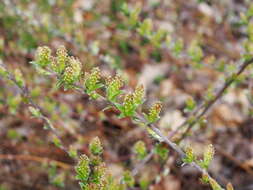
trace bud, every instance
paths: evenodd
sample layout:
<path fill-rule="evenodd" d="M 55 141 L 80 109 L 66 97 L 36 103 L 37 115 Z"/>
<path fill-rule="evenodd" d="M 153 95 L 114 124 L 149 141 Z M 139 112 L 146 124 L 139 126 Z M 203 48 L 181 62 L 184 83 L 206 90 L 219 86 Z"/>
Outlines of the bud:
<path fill-rule="evenodd" d="M 91 73 L 85 73 L 85 78 L 84 85 L 86 89 L 88 94 L 93 91 L 101 87 L 101 84 L 99 84 L 99 81 L 101 77 L 101 73 L 98 67 L 96 67 L 91 70 Z"/>
<path fill-rule="evenodd" d="M 136 154 L 139 160 L 140 158 L 140 160 L 144 159 L 147 154 L 147 152 L 145 144 L 143 141 L 139 141 L 135 143 L 134 146 L 134 151 Z"/>
<path fill-rule="evenodd" d="M 75 168 L 75 169 L 77 173 L 77 177 L 76 175 L 77 179 L 78 179 L 85 182 L 88 180 L 91 170 L 90 169 L 89 162 L 89 158 L 85 155 L 84 155 L 80 156 L 80 158 L 78 164 Z"/>
<path fill-rule="evenodd" d="M 202 183 L 207 184 L 209 183 L 209 176 L 205 173 L 203 173 L 201 179 L 200 179 Z"/>
<path fill-rule="evenodd" d="M 136 106 L 134 104 L 133 94 L 130 93 L 125 95 L 121 111 L 122 112 L 122 116 L 124 117 L 133 116 L 135 112 Z"/>
<path fill-rule="evenodd" d="M 144 86 L 142 85 L 138 85 L 135 89 L 135 90 L 133 94 L 133 101 L 136 106 L 137 106 L 143 103 L 144 95 Z"/>
<path fill-rule="evenodd" d="M 43 67 L 46 66 L 51 63 L 51 50 L 50 48 L 46 46 L 41 46 L 43 47 L 38 47 L 36 52 L 35 59 L 35 63 L 39 66 Z"/>
<path fill-rule="evenodd" d="M 118 75 L 117 75 L 113 78 L 110 77 L 106 79 L 106 96 L 109 101 L 114 102 L 116 98 L 120 93 L 121 95 L 121 91 L 120 89 L 123 85 L 124 84 L 122 78 Z"/>
<path fill-rule="evenodd" d="M 68 60 L 68 65 L 65 69 L 62 77 L 62 82 L 66 85 L 71 85 L 78 80 L 81 73 L 81 64 L 79 60 L 74 58 L 75 57 L 70 57 Z"/>
<path fill-rule="evenodd" d="M 234 190 L 233 185 L 230 183 L 229 182 L 226 186 L 226 190 Z"/>
<path fill-rule="evenodd" d="M 186 163 L 191 163 L 195 161 L 196 159 L 196 157 L 194 153 L 192 148 L 191 147 L 187 147 L 185 153 L 185 158 L 183 158 L 183 161 Z"/>
<path fill-rule="evenodd" d="M 160 115 L 161 110 L 162 106 L 161 102 L 158 102 L 154 104 L 150 109 L 148 115 L 145 115 L 146 118 L 149 123 L 153 123 L 157 121 L 160 117 L 159 115 Z"/>
<path fill-rule="evenodd" d="M 66 66 L 66 63 L 68 59 L 68 56 L 66 48 L 63 46 L 61 46 L 57 49 L 56 54 L 56 59 L 52 61 L 52 65 L 51 65 L 53 70 L 59 74 L 61 74 L 64 70 Z"/>
<path fill-rule="evenodd" d="M 101 163 L 100 165 L 94 167 L 93 172 L 91 178 L 91 180 L 93 183 L 101 185 L 102 188 L 105 184 L 106 180 L 106 168 L 105 163 Z"/>
<path fill-rule="evenodd" d="M 103 150 L 103 148 L 100 141 L 98 137 L 95 137 L 95 139 L 94 137 L 89 145 L 89 148 L 90 152 L 94 155 L 98 155 L 102 154 Z"/>
<path fill-rule="evenodd" d="M 211 161 L 212 161 L 212 160 L 214 156 L 215 152 L 214 148 L 212 144 L 210 144 L 210 146 L 209 144 L 205 150 L 204 155 L 204 156 L 203 160 L 200 162 L 200 166 L 205 169 L 208 169 L 209 166 Z"/>
<path fill-rule="evenodd" d="M 209 182 L 212 188 L 212 190 L 223 190 L 223 189 L 213 178 L 209 177 Z"/>

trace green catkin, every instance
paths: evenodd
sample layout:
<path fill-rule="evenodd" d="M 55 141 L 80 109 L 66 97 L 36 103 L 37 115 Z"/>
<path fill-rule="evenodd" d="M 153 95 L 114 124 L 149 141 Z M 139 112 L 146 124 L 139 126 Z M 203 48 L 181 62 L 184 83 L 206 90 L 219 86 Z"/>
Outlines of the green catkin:
<path fill-rule="evenodd" d="M 62 77 L 62 82 L 67 85 L 71 85 L 79 79 L 81 72 L 81 64 L 79 60 L 73 57 L 70 57 L 68 60 L 68 65 L 65 69 Z"/>
<path fill-rule="evenodd" d="M 144 86 L 142 85 L 138 85 L 135 89 L 135 90 L 133 94 L 133 103 L 138 106 L 138 105 L 142 104 L 142 103 L 144 99 Z"/>
<path fill-rule="evenodd" d="M 158 102 L 156 103 L 151 107 L 147 116 L 146 115 L 146 120 L 147 118 L 148 122 L 152 123 L 156 121 L 161 117 L 159 116 L 162 108 L 162 106 L 161 102 Z"/>
<path fill-rule="evenodd" d="M 36 64 L 42 67 L 44 67 L 51 63 L 51 50 L 50 48 L 46 46 L 41 46 L 43 47 L 38 47 L 37 52 L 36 50 L 35 60 Z"/>

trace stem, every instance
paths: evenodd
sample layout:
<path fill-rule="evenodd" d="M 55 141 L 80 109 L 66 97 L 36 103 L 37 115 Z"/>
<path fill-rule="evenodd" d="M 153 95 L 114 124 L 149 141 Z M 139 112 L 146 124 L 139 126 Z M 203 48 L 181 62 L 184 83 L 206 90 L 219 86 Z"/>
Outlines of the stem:
<path fill-rule="evenodd" d="M 7 78 L 11 81 L 20 89 L 22 96 L 26 98 L 28 101 L 30 106 L 38 110 L 42 114 L 37 118 L 39 118 L 43 121 L 45 125 L 47 125 L 49 130 L 60 140 L 61 144 L 59 147 L 62 150 L 69 155 L 68 150 L 64 145 L 60 137 L 60 135 L 57 130 L 53 125 L 50 120 L 44 113 L 43 109 L 35 103 L 34 102 L 31 97 L 30 93 L 27 87 L 28 86 L 22 86 L 21 88 L 14 76 L 9 72 L 8 71 L 6 67 L 3 63 L 0 63 L 0 67 L 1 65 L 7 72 Z"/>

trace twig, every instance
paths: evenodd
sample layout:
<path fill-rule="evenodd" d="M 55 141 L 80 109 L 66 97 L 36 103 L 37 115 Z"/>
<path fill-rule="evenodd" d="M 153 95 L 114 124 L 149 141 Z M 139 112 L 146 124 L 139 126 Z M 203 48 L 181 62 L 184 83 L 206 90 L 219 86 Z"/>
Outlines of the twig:
<path fill-rule="evenodd" d="M 131 172 L 133 176 L 136 176 L 139 172 L 145 165 L 152 157 L 154 154 L 154 149 L 152 149 L 150 153 L 131 171 L 133 172 Z"/>
<path fill-rule="evenodd" d="M 34 103 L 32 99 L 28 89 L 27 86 L 23 86 L 21 87 L 15 77 L 7 70 L 6 66 L 2 63 L 0 63 L 0 66 L 4 68 L 6 70 L 7 74 L 7 78 L 11 81 L 20 89 L 21 93 L 28 101 L 30 106 L 36 109 L 41 113 L 40 116 L 38 116 L 45 124 L 52 133 L 60 140 L 61 144 L 59 147 L 61 149 L 68 155 L 69 155 L 68 150 L 64 145 L 61 140 L 60 135 L 56 129 L 51 122 L 50 119 L 43 114 L 44 112 L 41 107 Z"/>
<path fill-rule="evenodd" d="M 191 122 L 190 123 L 186 129 L 186 130 L 182 135 L 180 139 L 181 141 L 185 136 L 197 122 L 201 119 L 214 104 L 221 98 L 224 93 L 237 78 L 249 65 L 253 63 L 253 58 L 252 58 L 248 60 L 247 60 L 239 67 L 238 71 L 230 76 L 228 80 L 224 83 L 223 87 L 219 90 L 218 91 L 214 97 L 214 98 L 210 100 L 203 105 L 205 105 L 203 110 L 199 113 L 195 119 Z M 177 128 L 177 131 L 181 129 L 179 128 Z M 182 125 L 181 128 L 183 127 Z"/>
<path fill-rule="evenodd" d="M 162 133 L 159 129 L 155 124 L 147 124 L 147 127 L 150 127 L 155 133 L 157 135 L 161 138 L 163 142 L 167 144 L 170 148 L 179 154 L 179 155 L 182 159 L 186 157 L 186 155 L 178 145 L 172 142 L 169 138 L 162 134 Z M 201 173 L 211 178 L 210 174 L 204 169 L 199 166 L 196 162 L 193 162 L 189 164 L 189 165 L 195 168 Z M 144 118 L 142 114 L 136 113 L 136 118 L 141 122 L 145 124 L 147 123 L 145 118 Z M 104 96 L 100 95 L 100 99 L 104 101 L 108 104 L 114 106 L 115 106 L 114 103 L 108 101 Z M 82 86 L 76 85 L 77 88 L 77 86 L 81 89 L 75 89 L 82 94 L 84 94 L 85 90 Z M 145 163 L 144 161 L 141 165 L 146 163 L 152 156 L 153 153 L 152 152 L 146 160 L 145 158 Z M 138 170 L 133 170 L 133 174 L 136 175 L 138 171 Z"/>
<path fill-rule="evenodd" d="M 171 139 L 174 135 L 178 133 L 180 129 L 181 129 L 189 124 L 186 131 L 183 134 L 179 140 L 180 141 L 181 141 L 194 125 L 205 115 L 208 111 L 222 96 L 225 91 L 236 79 L 252 62 L 253 64 L 253 57 L 252 59 L 245 61 L 239 68 L 237 72 L 230 77 L 228 81 L 225 82 L 223 86 L 217 93 L 213 99 L 206 103 L 202 102 L 194 111 L 190 113 L 185 121 L 176 128 L 173 132 L 169 134 L 168 138 Z M 203 109 L 202 112 L 199 113 L 199 112 L 202 108 Z M 147 162 L 150 161 L 145 159 L 146 162 Z M 192 122 L 192 118 L 196 118 L 193 120 Z M 149 157 L 150 159 L 152 158 L 150 157 Z M 146 164 L 145 163 L 141 163 L 144 164 Z M 157 131 L 157 126 L 156 129 Z"/>

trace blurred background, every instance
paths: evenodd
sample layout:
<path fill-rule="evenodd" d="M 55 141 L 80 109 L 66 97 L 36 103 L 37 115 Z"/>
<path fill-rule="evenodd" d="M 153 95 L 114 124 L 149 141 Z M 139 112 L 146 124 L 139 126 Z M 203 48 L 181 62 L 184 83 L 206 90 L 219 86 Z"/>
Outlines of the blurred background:
<path fill-rule="evenodd" d="M 102 111 L 103 104 L 73 92 L 55 88 L 56 78 L 38 75 L 29 62 L 33 60 L 35 51 L 38 46 L 47 45 L 55 51 L 60 45 L 65 45 L 70 55 L 77 56 L 84 65 L 84 70 L 88 70 L 97 65 L 105 75 L 119 73 L 125 77 L 129 90 L 139 83 L 145 84 L 146 100 L 144 110 L 156 100 L 163 101 L 163 110 L 158 124 L 163 133 L 168 134 L 184 121 L 191 111 L 191 104 L 198 104 L 220 88 L 227 77 L 236 70 L 241 61 L 241 57 L 253 43 L 248 44 L 248 29 L 241 22 L 243 15 L 250 7 L 250 0 L 111 0 L 0 0 L 0 62 L 4 63 L 10 71 L 20 70 L 35 102 L 45 110 L 47 115 L 60 132 L 62 138 L 67 145 L 77 149 L 79 153 L 88 153 L 88 143 L 95 135 L 100 138 L 105 149 L 103 157 L 112 175 L 119 178 L 125 169 L 131 170 L 137 167 L 140 162 L 134 157 L 133 146 L 136 141 L 143 140 L 146 144 L 149 152 L 154 148 L 155 141 L 128 119 L 117 119 L 117 113 L 112 110 Z M 0 79 L 0 190 L 17 190 L 21 189 L 48 190 L 62 189 L 71 190 L 79 189 L 73 169 L 75 163 L 62 151 L 52 144 L 53 135 L 48 131 L 43 129 L 42 121 L 32 118 L 18 88 L 6 80 Z M 207 114 L 204 122 L 195 126 L 191 132 L 180 144 L 183 147 L 190 144 L 194 149 L 197 155 L 201 155 L 205 146 L 212 143 L 217 151 L 209 171 L 220 184 L 233 183 L 236 190 L 253 190 L 253 99 L 252 94 L 253 90 L 252 67 L 249 67 L 211 110 Z M 199 180 L 200 174 L 193 168 L 187 166 L 182 167 L 176 152 L 169 151 L 167 160 L 161 160 L 156 154 L 141 168 L 137 175 L 136 189 L 169 190 L 205 190 L 210 188 Z M 152 19 L 153 31 L 163 31 L 168 35 L 157 44 L 150 42 L 129 26 L 129 19 L 121 10 L 123 3 L 127 3 L 130 9 L 141 8 L 139 20 Z M 196 59 L 189 59 L 193 48 Z"/>

